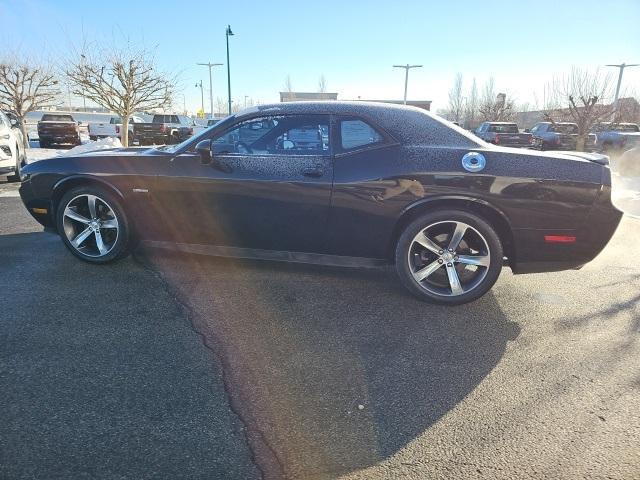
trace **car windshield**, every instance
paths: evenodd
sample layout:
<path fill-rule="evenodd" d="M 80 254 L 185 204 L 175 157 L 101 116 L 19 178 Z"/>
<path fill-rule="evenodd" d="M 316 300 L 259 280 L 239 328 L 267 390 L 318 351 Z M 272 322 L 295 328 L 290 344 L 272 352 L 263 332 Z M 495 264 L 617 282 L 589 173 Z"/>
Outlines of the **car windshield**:
<path fill-rule="evenodd" d="M 178 144 L 172 145 L 165 145 L 155 148 L 158 150 L 171 153 L 175 153 L 184 150 L 187 146 L 196 144 L 200 141 L 209 137 L 210 135 L 211 128 L 218 126 L 224 122 L 230 122 L 235 118 L 235 114 L 222 119 L 215 124 L 210 127 L 208 127 L 203 131 L 197 135 L 189 138 Z"/>

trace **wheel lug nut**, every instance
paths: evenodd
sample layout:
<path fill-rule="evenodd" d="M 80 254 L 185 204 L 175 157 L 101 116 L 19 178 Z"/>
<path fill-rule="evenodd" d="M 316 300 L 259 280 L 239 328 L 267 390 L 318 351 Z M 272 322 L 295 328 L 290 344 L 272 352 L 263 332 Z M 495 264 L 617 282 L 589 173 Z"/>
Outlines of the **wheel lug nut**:
<path fill-rule="evenodd" d="M 442 250 L 441 249 L 438 253 L 440 254 L 438 255 L 441 255 L 445 252 Z"/>
<path fill-rule="evenodd" d="M 453 266 L 452 263 L 447 263 L 447 267 L 452 267 Z"/>
<path fill-rule="evenodd" d="M 442 259 L 438 259 L 438 263 L 442 264 L 443 262 L 443 260 Z"/>

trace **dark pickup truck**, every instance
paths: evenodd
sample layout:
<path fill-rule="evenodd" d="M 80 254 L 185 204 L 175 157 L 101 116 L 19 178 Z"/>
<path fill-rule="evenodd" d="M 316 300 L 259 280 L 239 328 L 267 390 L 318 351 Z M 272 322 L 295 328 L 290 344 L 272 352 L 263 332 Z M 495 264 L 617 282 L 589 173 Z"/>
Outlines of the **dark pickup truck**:
<path fill-rule="evenodd" d="M 538 122 L 530 131 L 533 137 L 532 142 L 532 148 L 542 150 L 576 150 L 578 135 L 578 128 L 577 124 L 568 122 Z M 589 134 L 585 143 L 585 150 L 590 151 L 595 150 L 595 135 Z"/>
<path fill-rule="evenodd" d="M 530 133 L 520 133 L 518 126 L 514 123 L 504 122 L 484 122 L 475 130 L 475 134 L 482 139 L 490 143 L 497 145 L 509 147 L 530 147 L 532 137 Z"/>
<path fill-rule="evenodd" d="M 160 145 L 179 143 L 193 135 L 193 128 L 195 124 L 193 120 L 186 116 L 176 115 L 157 114 L 153 116 L 151 123 L 135 123 L 133 126 L 133 138 L 132 144 L 145 145 L 151 145 L 155 144 Z"/>
<path fill-rule="evenodd" d="M 44 114 L 37 125 L 37 129 L 39 138 L 39 143 L 41 148 L 47 148 L 54 144 L 66 144 L 81 145 L 79 129 L 79 125 L 70 114 Z"/>

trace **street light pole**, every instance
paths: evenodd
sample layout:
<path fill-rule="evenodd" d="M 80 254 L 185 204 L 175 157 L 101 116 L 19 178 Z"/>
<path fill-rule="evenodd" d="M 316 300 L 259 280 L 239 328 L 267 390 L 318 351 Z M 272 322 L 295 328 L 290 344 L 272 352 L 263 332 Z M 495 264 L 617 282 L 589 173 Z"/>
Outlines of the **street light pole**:
<path fill-rule="evenodd" d="M 211 115 L 213 119 L 213 115 L 214 117 L 213 105 L 212 82 L 212 68 L 215 66 L 220 66 L 224 64 L 220 63 L 213 63 L 207 62 L 209 63 L 197 63 L 197 65 L 206 66 L 209 68 L 209 83 L 210 103 Z"/>
<path fill-rule="evenodd" d="M 619 93 L 620 91 L 623 73 L 625 68 L 630 67 L 639 66 L 640 64 L 627 64 L 623 63 L 621 64 L 611 64 L 605 65 L 611 67 L 615 67 L 619 69 L 619 73 L 617 85 L 615 94 L 614 105 L 614 112 L 617 112 L 618 108 Z"/>
<path fill-rule="evenodd" d="M 204 109 L 204 102 L 203 87 L 202 80 L 200 80 L 200 82 L 195 84 L 195 86 L 200 88 L 201 92 L 201 109 L 203 113 L 203 115 L 205 114 Z"/>
<path fill-rule="evenodd" d="M 226 31 L 226 46 L 228 74 L 228 114 L 231 115 L 232 106 L 231 93 L 230 70 L 229 47 L 229 36 L 233 36 L 234 34 L 231 29 L 230 25 L 228 25 Z"/>
<path fill-rule="evenodd" d="M 424 66 L 422 65 L 413 65 L 408 64 L 404 65 L 393 65 L 394 68 L 404 68 L 405 70 L 405 79 L 404 96 L 404 100 L 403 102 L 406 106 L 407 100 L 408 78 L 409 70 L 413 68 L 420 68 Z"/>

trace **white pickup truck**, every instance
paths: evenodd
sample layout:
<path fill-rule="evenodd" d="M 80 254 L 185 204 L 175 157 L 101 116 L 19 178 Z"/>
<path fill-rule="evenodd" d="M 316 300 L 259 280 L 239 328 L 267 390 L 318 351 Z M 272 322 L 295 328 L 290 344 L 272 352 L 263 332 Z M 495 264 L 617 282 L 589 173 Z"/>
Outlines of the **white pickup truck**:
<path fill-rule="evenodd" d="M 112 116 L 108 122 L 92 122 L 88 124 L 88 131 L 90 140 L 95 140 L 108 137 L 120 137 L 121 133 L 122 121 L 120 117 Z M 144 123 L 144 121 L 141 117 L 135 116 L 131 116 L 129 122 L 129 129 L 130 133 L 133 132 L 133 123 Z"/>

